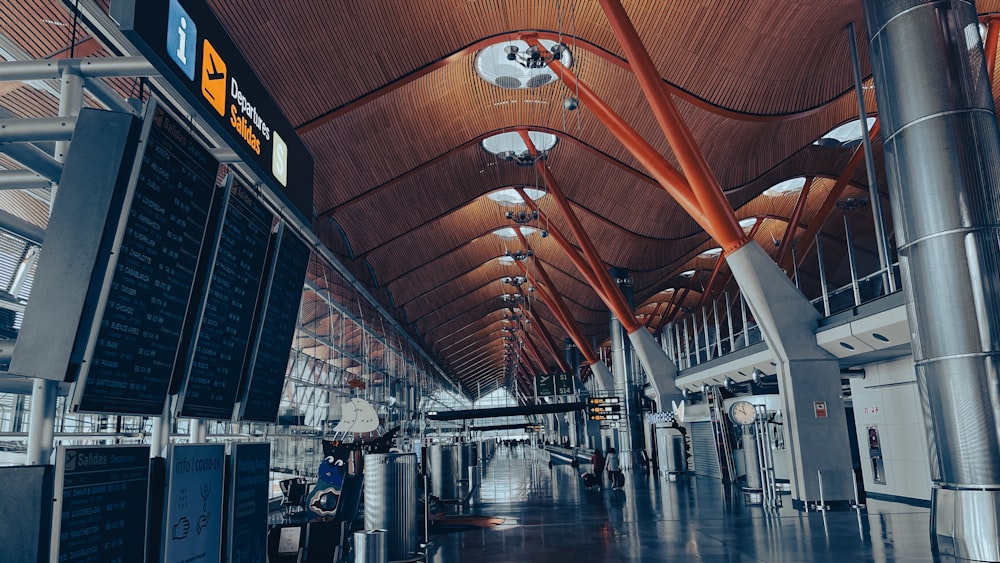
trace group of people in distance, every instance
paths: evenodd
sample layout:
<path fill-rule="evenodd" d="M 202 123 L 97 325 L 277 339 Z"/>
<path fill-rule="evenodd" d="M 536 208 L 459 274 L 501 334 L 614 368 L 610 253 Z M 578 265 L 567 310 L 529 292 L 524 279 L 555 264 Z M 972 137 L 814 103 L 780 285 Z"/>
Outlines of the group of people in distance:
<path fill-rule="evenodd" d="M 606 469 L 607 471 L 612 490 L 622 488 L 624 484 L 624 476 L 621 470 L 618 456 L 616 448 L 612 447 L 608 450 L 607 457 L 603 456 L 599 449 L 595 449 L 591 458 L 592 472 L 586 472 L 581 475 L 585 486 L 589 488 L 596 485 L 599 488 L 603 488 L 603 475 Z"/>

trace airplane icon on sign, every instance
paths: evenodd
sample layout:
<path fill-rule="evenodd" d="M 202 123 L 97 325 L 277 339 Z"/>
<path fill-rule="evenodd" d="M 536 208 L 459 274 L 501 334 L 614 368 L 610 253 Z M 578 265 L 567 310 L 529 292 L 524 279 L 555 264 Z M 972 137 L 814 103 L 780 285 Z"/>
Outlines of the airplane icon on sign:
<path fill-rule="evenodd" d="M 211 71 L 207 75 L 208 80 L 216 80 L 225 78 L 225 72 L 219 72 L 217 68 L 214 55 L 209 55 L 209 59 L 211 67 Z M 211 95 L 211 93 L 208 94 Z"/>

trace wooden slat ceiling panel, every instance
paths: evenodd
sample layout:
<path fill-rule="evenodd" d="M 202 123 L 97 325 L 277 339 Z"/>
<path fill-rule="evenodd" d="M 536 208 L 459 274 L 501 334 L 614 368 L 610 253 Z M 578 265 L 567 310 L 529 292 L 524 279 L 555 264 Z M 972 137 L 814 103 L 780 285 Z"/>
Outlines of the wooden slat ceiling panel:
<path fill-rule="evenodd" d="M 7 190 L 0 190 L 0 209 L 44 229 L 47 225 L 49 210 L 49 206 L 23 191 Z"/>
<path fill-rule="evenodd" d="M 462 296 L 464 291 L 468 288 L 480 288 L 492 285 L 496 289 L 497 293 L 501 292 L 503 284 L 499 281 L 505 274 L 502 267 L 494 259 L 467 273 L 450 279 L 438 286 L 439 290 L 404 305 L 409 318 L 418 318 Z"/>
<path fill-rule="evenodd" d="M 607 265 L 629 268 L 638 306 L 652 327 L 667 314 L 665 289 L 692 287 L 682 305 L 696 306 L 716 260 L 696 255 L 715 245 L 586 106 L 564 111 L 563 100 L 576 94 L 558 82 L 533 90 L 505 90 L 478 78 L 474 66 L 475 50 L 491 38 L 512 38 L 523 29 L 561 33 L 573 52 L 573 71 L 671 164 L 677 163 L 597 1 L 527 0 L 331 3 L 304 0 L 208 0 L 291 121 L 299 127 L 319 118 L 302 137 L 315 158 L 316 235 L 372 293 L 450 366 L 475 357 L 485 358 L 452 374 L 462 382 L 501 385 L 507 377 L 528 391 L 530 367 L 505 373 L 502 322 L 509 305 L 500 300 L 501 277 L 521 275 L 520 268 L 500 265 L 495 259 L 506 252 L 522 250 L 520 241 L 502 241 L 490 232 L 511 225 L 504 208 L 484 196 L 514 183 L 546 187 L 537 170 L 501 161 L 481 149 L 478 141 L 494 133 L 529 127 L 556 133 L 561 140 L 545 162 Z M 739 217 L 761 217 L 755 239 L 775 257 L 797 197 L 771 198 L 760 194 L 776 182 L 801 175 L 817 176 L 795 236 L 817 221 L 816 211 L 854 149 L 813 146 L 812 141 L 857 114 L 848 57 L 847 24 L 855 22 L 863 74 L 870 68 L 860 5 L 856 0 L 820 0 L 788 4 L 731 0 L 622 1 L 687 125 Z M 0 33 L 33 58 L 64 57 L 69 53 L 72 18 L 61 1 L 13 0 L 0 7 Z M 528 236 L 536 258 L 544 266 L 588 338 L 607 340 L 607 309 L 552 237 Z M 353 353 L 385 366 L 397 361 L 379 341 L 307 290 L 302 311 L 304 325 Z M 308 275 L 382 337 L 390 332 L 354 289 L 314 260 Z M 0 84 L 0 108 L 27 117 L 56 115 L 57 101 L 49 94 L 22 85 Z M 832 284 L 844 281 L 844 211 L 835 210 L 821 232 Z M 47 207 L 23 192 L 0 191 L 0 205 L 44 226 Z M 850 212 L 859 259 L 869 264 L 873 258 L 870 209 Z M 559 231 L 576 243 L 550 195 L 539 202 L 551 221 L 532 225 Z M 81 26 L 77 31 L 75 56 L 107 56 Z M 558 341 L 566 335 L 546 306 L 535 297 L 529 302 Z M 308 344 L 310 354 L 357 371 L 360 367 L 322 345 Z M 868 180 L 862 165 L 842 197 L 863 197 Z M 817 284 L 815 259 L 807 256 L 800 277 L 807 294 Z M 135 89 L 129 78 L 108 81 L 122 94 Z M 1000 11 L 1000 0 L 978 1 L 981 13 Z M 881 144 L 876 141 L 876 172 L 883 178 Z M 866 106 L 875 111 L 874 89 L 866 89 Z M 547 357 L 536 326 L 530 336 Z M 689 268 L 697 271 L 693 280 L 678 275 Z M 2 159 L 0 167 L 20 168 Z"/>

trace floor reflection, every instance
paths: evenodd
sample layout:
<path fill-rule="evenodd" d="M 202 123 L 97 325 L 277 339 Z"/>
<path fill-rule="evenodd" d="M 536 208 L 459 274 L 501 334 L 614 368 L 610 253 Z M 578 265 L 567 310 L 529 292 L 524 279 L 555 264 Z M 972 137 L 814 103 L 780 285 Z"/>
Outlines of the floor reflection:
<path fill-rule="evenodd" d="M 504 518 L 506 523 L 495 528 L 435 536 L 433 562 L 533 562 L 566 561 L 574 563 L 640 561 L 773 562 L 933 562 L 929 546 L 927 509 L 892 503 L 876 503 L 866 512 L 801 513 L 787 506 L 766 513 L 759 507 L 745 507 L 741 494 L 715 480 L 699 478 L 673 482 L 639 472 L 630 474 L 623 491 L 585 489 L 578 475 L 588 467 L 575 468 L 564 464 L 551 465 L 528 446 L 509 450 L 501 447 L 484 465 L 482 484 L 469 506 L 453 510 Z"/>

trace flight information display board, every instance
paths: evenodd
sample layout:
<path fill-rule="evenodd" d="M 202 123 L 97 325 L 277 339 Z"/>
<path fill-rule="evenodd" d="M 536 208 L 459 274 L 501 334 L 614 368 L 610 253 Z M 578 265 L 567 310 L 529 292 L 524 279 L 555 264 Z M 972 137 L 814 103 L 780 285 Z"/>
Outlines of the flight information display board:
<path fill-rule="evenodd" d="M 95 321 L 96 335 L 92 336 L 82 371 L 74 393 L 74 407 L 80 411 L 156 415 L 162 412 L 178 350 L 181 333 L 212 201 L 218 163 L 201 144 L 176 120 L 153 102 L 144 133 L 144 152 L 134 171 L 113 254 L 110 281 L 105 288 Z"/>
<path fill-rule="evenodd" d="M 197 320 L 190 361 L 186 363 L 187 373 L 178 401 L 180 416 L 231 420 L 252 330 L 257 301 L 264 271 L 274 216 L 250 190 L 237 181 L 233 181 L 230 188 L 224 217 L 219 231 L 213 260 L 207 263 L 211 266 L 201 312 Z"/>
<path fill-rule="evenodd" d="M 59 446 L 57 451 L 51 559 L 63 563 L 106 563 L 112 561 L 145 561 L 147 490 L 149 475 L 149 446 Z"/>
<path fill-rule="evenodd" d="M 232 443 L 229 459 L 226 536 L 226 560 L 233 563 L 265 561 L 266 557 L 266 543 L 268 516 L 270 453 L 270 443 Z"/>
<path fill-rule="evenodd" d="M 276 249 L 272 256 L 269 282 L 263 296 L 260 321 L 257 327 L 245 378 L 246 384 L 239 410 L 240 420 L 271 422 L 276 420 L 303 289 L 305 274 L 311 251 L 310 247 L 282 223 L 276 235 Z"/>

